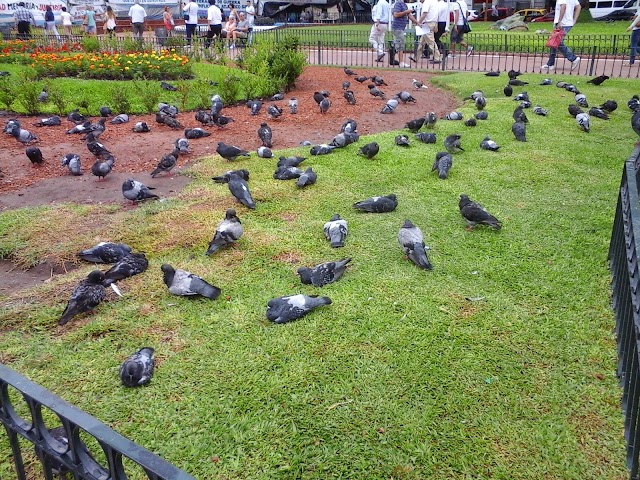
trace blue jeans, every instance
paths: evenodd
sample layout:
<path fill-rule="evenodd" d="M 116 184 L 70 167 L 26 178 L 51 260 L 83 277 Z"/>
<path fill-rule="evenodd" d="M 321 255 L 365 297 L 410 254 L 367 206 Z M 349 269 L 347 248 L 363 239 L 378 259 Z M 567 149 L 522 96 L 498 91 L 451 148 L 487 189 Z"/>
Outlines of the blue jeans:
<path fill-rule="evenodd" d="M 186 30 L 186 35 L 187 45 L 191 45 L 191 41 L 192 35 L 196 32 L 197 24 L 193 24 L 187 23 L 185 24 Z"/>
<path fill-rule="evenodd" d="M 636 54 L 640 51 L 640 29 L 633 29 L 631 34 L 630 49 L 629 63 L 632 64 L 635 62 L 635 58 Z"/>
<path fill-rule="evenodd" d="M 571 26 L 567 27 L 562 26 L 563 31 L 564 30 L 565 34 L 558 48 L 559 49 L 551 48 L 550 53 L 549 59 L 547 65 L 551 66 L 555 65 L 555 61 L 558 51 L 569 61 L 573 62 L 577 57 L 570 48 L 564 45 L 564 40 L 566 36 L 571 29 Z"/>

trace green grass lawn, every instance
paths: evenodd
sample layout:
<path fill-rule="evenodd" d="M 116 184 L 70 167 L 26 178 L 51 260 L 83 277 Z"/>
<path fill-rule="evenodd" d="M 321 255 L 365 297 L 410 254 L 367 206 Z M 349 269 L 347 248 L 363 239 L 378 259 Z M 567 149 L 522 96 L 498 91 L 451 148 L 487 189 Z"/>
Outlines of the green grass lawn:
<path fill-rule="evenodd" d="M 630 128 L 626 100 L 636 92 L 636 82 L 614 78 L 599 87 L 584 84 L 587 78 L 571 77 L 593 105 L 614 98 L 621 105 L 608 122 L 592 119 L 592 133 L 583 133 L 566 111 L 574 95 L 553 86 L 538 86 L 541 75 L 527 75 L 531 100 L 551 110 L 547 118 L 529 113 L 528 143 L 514 142 L 510 129 L 515 101 L 502 95 L 503 79 L 468 73 L 437 76 L 433 82 L 463 97 L 482 87 L 488 99 L 489 120 L 472 129 L 459 122 L 437 122 L 438 145 L 413 144 L 406 151 L 392 145 L 396 131 L 373 135 L 330 155 L 305 160 L 318 174 L 318 184 L 303 190 L 271 177 L 276 162 L 251 157 L 229 164 L 216 156 L 203 159 L 188 172 L 194 182 L 174 198 L 125 210 L 121 205 L 53 206 L 0 213 L 0 253 L 27 264 L 46 257 L 64 259 L 99 240 L 123 241 L 148 255 L 150 271 L 121 283 L 124 297 L 103 303 L 94 313 L 60 328 L 55 325 L 74 285 L 94 267 L 87 265 L 32 290 L 0 299 L 0 360 L 103 421 L 125 435 L 201 479 L 345 478 L 372 479 L 627 479 L 612 313 L 609 303 L 608 246 L 622 165 L 637 138 Z M 170 296 L 162 283 L 160 266 L 164 261 L 198 274 L 223 289 L 217 301 L 189 300 Z M 329 296 L 334 302 L 289 325 L 272 325 L 265 320 L 266 303 L 271 297 L 302 292 Z M 117 371 L 122 360 L 146 344 L 157 349 L 158 369 L 149 386 L 130 390 L 120 386 Z M 404 258 L 395 237 L 406 217 L 423 229 L 434 271 L 422 271 Z M 352 256 L 352 265 L 338 283 L 320 289 L 301 285 L 295 274 L 297 267 Z M 236 207 L 246 232 L 236 247 L 205 258 L 203 251 L 228 207 Z M 209 177 L 232 168 L 249 168 L 257 210 L 249 211 L 232 200 L 225 185 L 214 185 Z M 456 205 L 461 192 L 480 202 L 503 222 L 502 230 L 467 230 Z M 440 180 L 429 169 L 446 135 L 460 131 L 465 152 L 456 156 L 449 180 Z M 384 215 L 353 212 L 354 201 L 391 192 L 399 196 L 398 210 Z M 350 232 L 343 250 L 330 249 L 321 227 L 336 212 L 349 222 Z M 372 161 L 356 156 L 357 147 L 375 139 L 381 151 Z M 7 442 L 0 443 L 0 477 L 11 477 Z M 503 146 L 498 153 L 482 151 L 477 146 L 487 134 Z M 467 119 L 475 110 L 469 100 L 460 109 Z M 308 154 L 306 147 L 275 154 Z"/>

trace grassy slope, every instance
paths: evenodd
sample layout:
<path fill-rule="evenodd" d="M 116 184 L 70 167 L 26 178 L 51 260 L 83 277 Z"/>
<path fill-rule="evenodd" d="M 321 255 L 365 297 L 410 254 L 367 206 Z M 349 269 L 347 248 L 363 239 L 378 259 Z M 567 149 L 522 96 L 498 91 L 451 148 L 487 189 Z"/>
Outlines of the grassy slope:
<path fill-rule="evenodd" d="M 193 169 L 194 183 L 176 199 L 144 205 L 132 212 L 94 207 L 41 209 L 38 215 L 13 211 L 0 216 L 0 252 L 16 252 L 26 245 L 34 255 L 62 255 L 53 230 L 44 245 L 32 246 L 41 237 L 28 235 L 54 217 L 60 233 L 83 224 L 77 237 L 70 237 L 64 247 L 72 253 L 98 239 L 122 240 L 149 254 L 150 271 L 123 284 L 125 298 L 103 304 L 92 317 L 77 320 L 61 331 L 54 326 L 72 287 L 91 266 L 50 283 L 23 298 L 5 299 L 0 344 L 1 360 L 199 478 L 399 478 L 626 479 L 613 328 L 606 257 L 621 167 L 635 140 L 624 103 L 634 91 L 632 82 L 612 79 L 600 87 L 578 84 L 594 104 L 614 97 L 622 105 L 609 122 L 593 120 L 593 133 L 582 133 L 565 111 L 572 95 L 555 87 L 538 87 L 539 76 L 529 74 L 531 98 L 552 110 L 549 118 L 531 118 L 527 144 L 514 142 L 509 129 L 514 102 L 501 96 L 504 80 L 473 74 L 438 76 L 436 82 L 466 96 L 480 84 L 488 97 L 490 120 L 471 130 L 458 122 L 438 122 L 438 146 L 417 144 L 404 151 L 392 145 L 395 131 L 366 138 L 381 143 L 381 153 L 371 162 L 355 156 L 357 145 L 327 156 L 306 160 L 320 175 L 317 186 L 298 191 L 292 183 L 272 180 L 273 162 L 254 158 L 236 162 L 233 167 L 250 169 L 257 211 L 237 207 L 246 231 L 237 248 L 206 258 L 202 253 L 226 207 L 235 206 L 224 186 L 213 185 L 208 177 L 229 167 L 217 157 L 206 159 Z M 224 289 L 221 299 L 211 302 L 170 297 L 162 284 L 159 267 L 164 260 L 201 275 Z M 290 325 L 270 326 L 263 316 L 270 297 L 299 292 L 329 294 L 334 303 Z M 117 370 L 122 359 L 145 344 L 156 347 L 160 368 L 147 388 L 126 390 L 118 385 Z M 294 273 L 299 263 L 311 264 L 351 255 L 354 263 L 340 282 L 320 290 L 300 285 Z M 404 259 L 394 237 L 406 217 L 423 229 L 435 270 L 423 272 Z M 464 191 L 505 222 L 500 233 L 482 228 L 467 233 L 457 207 L 457 196 Z M 467 152 L 456 156 L 450 178 L 444 182 L 428 171 L 445 135 L 461 131 Z M 349 205 L 367 196 L 396 192 L 400 205 L 394 213 L 379 215 L 353 213 Z M 322 224 L 336 211 L 349 221 L 350 233 L 344 250 L 332 251 L 322 237 Z M 476 147 L 486 133 L 504 146 L 498 154 L 481 151 Z M 0 475 L 4 472 L 7 450 L 0 449 Z M 467 103 L 461 110 L 468 116 L 475 110 Z M 87 234 L 85 225 L 101 226 Z M 473 303 L 464 297 L 485 297 Z"/>

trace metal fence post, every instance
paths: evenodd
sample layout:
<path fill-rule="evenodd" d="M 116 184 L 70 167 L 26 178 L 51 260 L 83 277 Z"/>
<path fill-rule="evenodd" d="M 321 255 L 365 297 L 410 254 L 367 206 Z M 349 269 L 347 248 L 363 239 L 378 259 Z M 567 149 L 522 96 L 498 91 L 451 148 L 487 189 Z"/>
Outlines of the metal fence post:
<path fill-rule="evenodd" d="M 591 76 L 593 75 L 595 64 L 596 58 L 597 46 L 593 45 L 591 49 L 591 55 L 589 67 L 588 75 Z"/>
<path fill-rule="evenodd" d="M 322 65 L 322 59 L 321 52 L 322 44 L 320 40 L 318 40 L 317 49 L 318 49 L 317 51 L 318 65 Z"/>

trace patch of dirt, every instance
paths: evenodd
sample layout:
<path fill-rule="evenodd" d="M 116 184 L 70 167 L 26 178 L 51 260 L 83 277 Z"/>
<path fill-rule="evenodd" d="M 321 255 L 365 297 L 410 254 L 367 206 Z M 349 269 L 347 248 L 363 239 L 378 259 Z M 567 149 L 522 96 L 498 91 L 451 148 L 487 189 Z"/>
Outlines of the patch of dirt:
<path fill-rule="evenodd" d="M 52 262 L 45 261 L 27 270 L 20 270 L 15 264 L 8 260 L 0 259 L 0 276 L 3 280 L 0 284 L 0 295 L 13 293 L 21 289 L 33 287 L 47 281 L 55 275 L 67 273 L 79 267 L 71 263 L 60 266 Z"/>

